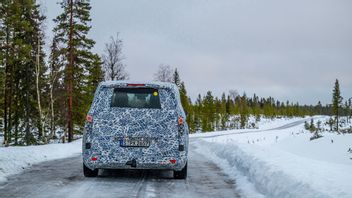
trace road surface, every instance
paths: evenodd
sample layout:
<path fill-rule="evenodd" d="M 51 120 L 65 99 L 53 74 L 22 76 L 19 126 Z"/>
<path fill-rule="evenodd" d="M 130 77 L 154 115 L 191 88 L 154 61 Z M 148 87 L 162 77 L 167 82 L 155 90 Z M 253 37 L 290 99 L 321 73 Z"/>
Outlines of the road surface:
<path fill-rule="evenodd" d="M 83 198 L 96 197 L 121 197 L 125 198 L 130 197 L 161 197 L 178 197 L 182 198 L 191 197 L 239 197 L 235 187 L 235 181 L 230 179 L 212 162 L 205 157 L 195 152 L 194 142 L 198 140 L 191 140 L 190 145 L 188 172 L 188 176 L 187 180 L 173 180 L 171 171 L 131 171 L 109 170 L 101 171 L 98 178 L 84 178 L 82 171 L 82 160 L 80 156 L 47 162 L 35 165 L 20 174 L 10 177 L 7 183 L 0 187 L 0 198 L 26 197 L 31 198 L 59 198 L 63 197 L 68 198 L 85 197 Z"/>

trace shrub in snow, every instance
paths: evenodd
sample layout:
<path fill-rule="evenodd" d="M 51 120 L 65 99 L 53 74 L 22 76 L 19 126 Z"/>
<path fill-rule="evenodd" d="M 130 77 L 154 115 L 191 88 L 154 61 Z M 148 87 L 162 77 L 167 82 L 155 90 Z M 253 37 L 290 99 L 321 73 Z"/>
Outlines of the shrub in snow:
<path fill-rule="evenodd" d="M 310 126 L 307 121 L 305 121 L 304 126 L 305 129 L 308 130 L 310 129 Z"/>
<path fill-rule="evenodd" d="M 320 120 L 317 122 L 317 126 L 316 130 L 317 132 L 321 132 L 322 130 L 321 126 L 322 128 L 322 122 Z"/>
<path fill-rule="evenodd" d="M 330 131 L 333 131 L 333 126 L 335 122 L 333 118 L 330 118 L 326 123 L 329 127 Z"/>
<path fill-rule="evenodd" d="M 316 129 L 314 122 L 314 119 L 311 119 L 311 121 L 309 127 L 309 131 L 313 133 L 314 131 L 315 133 Z"/>
<path fill-rule="evenodd" d="M 316 132 L 315 132 L 313 136 L 311 138 L 310 136 L 310 141 L 323 137 L 323 136 Z"/>

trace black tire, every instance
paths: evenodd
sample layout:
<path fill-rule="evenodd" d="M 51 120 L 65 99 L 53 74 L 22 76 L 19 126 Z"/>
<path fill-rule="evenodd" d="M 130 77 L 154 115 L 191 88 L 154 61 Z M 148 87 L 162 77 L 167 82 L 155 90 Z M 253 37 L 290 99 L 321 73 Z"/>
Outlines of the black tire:
<path fill-rule="evenodd" d="M 174 171 L 174 178 L 177 179 L 186 179 L 187 177 L 187 162 L 186 164 L 182 170 L 180 171 Z"/>
<path fill-rule="evenodd" d="M 85 166 L 84 162 L 83 164 L 83 172 L 85 177 L 97 177 L 98 175 L 98 169 L 96 169 L 92 170 Z"/>

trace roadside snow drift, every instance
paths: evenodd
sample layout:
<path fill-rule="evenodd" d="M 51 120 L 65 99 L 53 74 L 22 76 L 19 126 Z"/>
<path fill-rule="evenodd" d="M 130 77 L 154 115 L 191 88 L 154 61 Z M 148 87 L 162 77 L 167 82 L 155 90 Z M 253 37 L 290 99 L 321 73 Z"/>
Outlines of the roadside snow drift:
<path fill-rule="evenodd" d="M 352 154 L 346 151 L 352 146 L 352 134 L 344 135 L 339 135 L 335 133 L 321 133 L 324 137 L 311 141 L 308 139 L 313 135 L 303 130 L 303 124 L 300 125 L 289 128 L 278 130 L 259 130 L 253 133 L 239 133 L 235 131 L 229 131 L 223 132 L 223 137 L 219 131 L 217 135 L 212 137 L 207 134 L 203 138 L 197 134 L 196 140 L 197 151 L 205 155 L 218 164 L 228 175 L 236 180 L 236 185 L 244 197 L 278 197 L 282 198 L 289 197 L 331 197 L 348 198 L 352 197 L 351 179 L 352 177 Z"/>
<path fill-rule="evenodd" d="M 0 147 L 0 183 L 6 181 L 6 177 L 10 175 L 19 173 L 26 168 L 34 164 L 39 163 L 45 161 L 63 158 L 69 157 L 75 155 L 81 154 L 81 140 L 78 140 L 71 143 L 63 144 L 52 144 L 36 146 L 27 146 L 5 147 Z"/>

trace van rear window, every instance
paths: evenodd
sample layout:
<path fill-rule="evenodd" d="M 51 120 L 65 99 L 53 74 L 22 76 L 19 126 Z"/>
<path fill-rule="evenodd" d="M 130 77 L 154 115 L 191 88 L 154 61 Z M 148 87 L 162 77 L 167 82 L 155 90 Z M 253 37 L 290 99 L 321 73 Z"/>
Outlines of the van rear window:
<path fill-rule="evenodd" d="M 159 94 L 159 93 L 158 89 L 150 88 L 115 88 L 113 94 L 111 102 L 111 107 L 132 108 L 144 108 L 157 109 L 161 109 Z"/>

